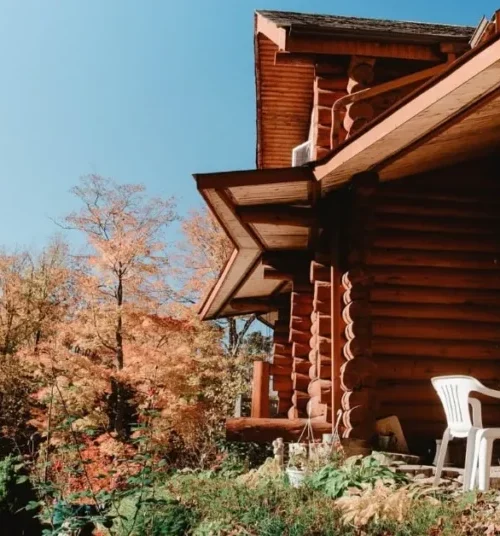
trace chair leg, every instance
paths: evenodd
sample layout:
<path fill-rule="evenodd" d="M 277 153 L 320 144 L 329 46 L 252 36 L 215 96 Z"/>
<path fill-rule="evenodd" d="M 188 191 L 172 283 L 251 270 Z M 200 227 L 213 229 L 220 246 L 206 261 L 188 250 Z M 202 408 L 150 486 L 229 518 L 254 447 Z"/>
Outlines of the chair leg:
<path fill-rule="evenodd" d="M 472 481 L 473 465 L 476 461 L 475 451 L 476 439 L 476 435 L 478 431 L 476 428 L 472 428 L 467 438 L 466 450 L 466 454 L 463 479 L 463 491 L 465 492 L 473 489 L 474 482 Z"/>
<path fill-rule="evenodd" d="M 443 436 L 438 457 L 437 461 L 434 482 L 434 486 L 438 486 L 442 471 L 447 450 L 450 437 L 449 429 L 446 429 Z"/>
<path fill-rule="evenodd" d="M 480 443 L 479 450 L 479 487 L 478 485 L 480 491 L 487 491 L 489 488 L 490 477 L 491 463 L 493 442 L 491 438 L 483 437 Z"/>

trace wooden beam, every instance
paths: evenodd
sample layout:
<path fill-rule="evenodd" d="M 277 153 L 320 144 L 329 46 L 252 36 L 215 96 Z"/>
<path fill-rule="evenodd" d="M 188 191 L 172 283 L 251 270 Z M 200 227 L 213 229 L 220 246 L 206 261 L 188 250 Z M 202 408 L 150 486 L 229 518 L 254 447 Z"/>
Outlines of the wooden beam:
<path fill-rule="evenodd" d="M 291 182 L 307 182 L 313 180 L 312 171 L 307 167 L 291 167 L 289 168 L 261 169 L 210 173 L 193 175 L 196 181 L 199 190 L 214 188 L 215 189 L 223 189 L 242 186 L 253 186 L 284 183 Z"/>
<path fill-rule="evenodd" d="M 235 441 L 265 443 L 270 442 L 279 437 L 283 438 L 286 441 L 293 441 L 298 439 L 303 431 L 307 423 L 307 419 L 280 419 L 234 418 L 226 420 L 226 439 L 229 441 Z M 315 438 L 321 438 L 322 434 L 327 433 L 331 433 L 331 424 L 329 423 L 312 421 L 311 423 Z"/>
<path fill-rule="evenodd" d="M 251 416 L 254 418 L 264 418 L 269 417 L 269 387 L 270 363 L 262 361 L 255 361 L 254 364 L 253 374 L 252 397 Z"/>
<path fill-rule="evenodd" d="M 327 38 L 323 36 L 317 38 L 306 36 L 292 34 L 287 37 L 286 48 L 286 52 L 297 53 L 328 55 L 369 56 L 429 61 L 443 61 L 443 56 L 435 51 L 434 47 L 430 45 L 386 43 L 368 41 Z"/>
<path fill-rule="evenodd" d="M 283 205 L 256 205 L 240 206 L 236 209 L 241 221 L 251 224 L 263 224 L 286 225 L 309 228 L 315 224 L 317 220 L 315 213 L 310 207 Z"/>

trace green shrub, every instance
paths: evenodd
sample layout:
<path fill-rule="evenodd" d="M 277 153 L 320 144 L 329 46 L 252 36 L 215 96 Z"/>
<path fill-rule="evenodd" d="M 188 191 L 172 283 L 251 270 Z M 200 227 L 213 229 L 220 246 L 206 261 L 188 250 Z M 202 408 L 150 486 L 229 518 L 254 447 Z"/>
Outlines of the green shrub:
<path fill-rule="evenodd" d="M 23 464 L 17 457 L 9 456 L 0 461 L 0 530 L 4 533 L 10 536 L 35 536 L 41 533 L 41 527 L 37 517 L 38 513 L 36 496 Z"/>
<path fill-rule="evenodd" d="M 310 477 L 309 483 L 312 488 L 322 492 L 332 498 L 337 498 L 342 496 L 349 488 L 354 487 L 361 489 L 366 484 L 373 486 L 377 481 L 384 480 L 400 483 L 407 482 L 407 476 L 393 471 L 387 467 L 382 465 L 377 459 L 371 456 L 363 457 L 354 457 L 347 460 L 344 465 L 339 467 L 336 465 L 328 465 L 324 467 Z"/>

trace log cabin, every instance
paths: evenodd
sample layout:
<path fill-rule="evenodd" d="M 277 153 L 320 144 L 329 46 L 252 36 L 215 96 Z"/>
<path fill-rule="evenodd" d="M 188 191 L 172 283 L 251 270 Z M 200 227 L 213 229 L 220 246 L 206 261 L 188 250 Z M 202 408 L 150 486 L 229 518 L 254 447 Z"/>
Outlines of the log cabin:
<path fill-rule="evenodd" d="M 470 374 L 491 386 L 500 387 L 500 134 L 500 12 L 472 27 L 269 11 L 255 12 L 255 61 L 257 126 L 256 169 L 194 175 L 198 190 L 234 244 L 234 251 L 199 310 L 204 319 L 256 313 L 274 329 L 273 363 L 257 363 L 254 372 L 252 418 L 227 421 L 228 437 L 251 441 L 297 436 L 307 415 L 318 432 L 330 431 L 337 411 L 342 410 L 341 431 L 345 438 L 372 439 L 377 418 L 396 414 L 410 445 L 443 435 L 445 415 L 429 379 L 441 374 Z M 500 406 L 489 404 L 484 407 L 484 422 L 500 425 Z M 279 397 L 278 418 L 269 418 L 269 381 Z"/>

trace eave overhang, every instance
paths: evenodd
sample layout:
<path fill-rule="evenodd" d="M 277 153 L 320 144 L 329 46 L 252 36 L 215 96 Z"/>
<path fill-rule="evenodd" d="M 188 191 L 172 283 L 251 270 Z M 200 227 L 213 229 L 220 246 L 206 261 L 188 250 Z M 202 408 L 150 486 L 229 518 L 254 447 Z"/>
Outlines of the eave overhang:
<path fill-rule="evenodd" d="M 295 207 L 295 212 L 299 212 L 309 206 L 314 197 L 317 184 L 309 167 L 296 167 L 271 170 L 256 170 L 194 175 L 198 189 L 219 222 L 234 245 L 235 249 L 223 269 L 216 283 L 205 299 L 200 308 L 200 316 L 205 319 L 243 314 L 257 311 L 231 308 L 230 300 L 234 298 L 260 298 L 281 293 L 284 288 L 282 281 L 264 280 L 261 259 L 262 253 L 269 250 L 305 250 L 309 247 L 310 235 L 309 227 L 305 218 L 301 221 L 297 215 L 292 214 L 296 219 L 287 221 L 278 219 L 270 223 L 263 223 L 261 216 L 262 208 L 269 207 L 272 211 L 274 207 L 287 206 Z"/>

